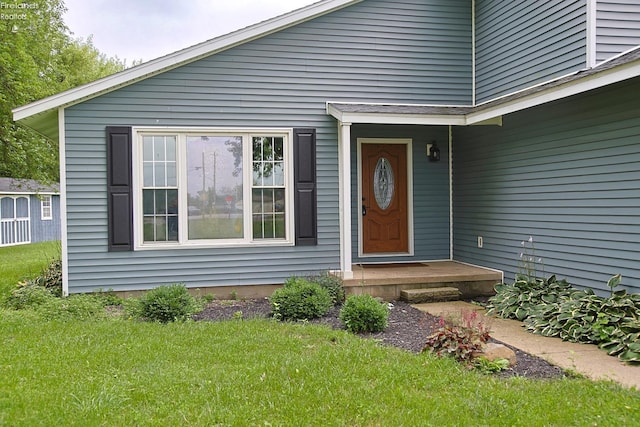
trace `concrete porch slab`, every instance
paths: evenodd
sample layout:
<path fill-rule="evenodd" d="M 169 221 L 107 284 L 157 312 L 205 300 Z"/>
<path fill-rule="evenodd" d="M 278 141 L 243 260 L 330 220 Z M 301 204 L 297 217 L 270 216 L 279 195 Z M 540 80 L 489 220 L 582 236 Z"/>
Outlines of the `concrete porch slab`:
<path fill-rule="evenodd" d="M 444 287 L 454 287 L 459 290 L 463 299 L 478 296 L 494 295 L 494 286 L 502 280 L 502 273 L 498 271 L 466 264 L 454 261 L 435 261 L 433 262 L 374 264 L 357 264 L 353 266 L 353 279 L 344 280 L 345 291 L 349 294 L 368 294 L 388 300 L 399 299 L 402 290 Z"/>

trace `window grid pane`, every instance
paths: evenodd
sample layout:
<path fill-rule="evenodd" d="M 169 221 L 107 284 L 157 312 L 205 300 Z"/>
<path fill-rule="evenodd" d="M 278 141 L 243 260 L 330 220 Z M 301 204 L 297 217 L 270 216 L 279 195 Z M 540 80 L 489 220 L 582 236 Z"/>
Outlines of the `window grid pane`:
<path fill-rule="evenodd" d="M 43 196 L 43 197 L 41 201 L 41 218 L 44 219 L 52 219 L 52 196 Z"/>
<path fill-rule="evenodd" d="M 144 229 L 143 233 L 145 241 L 178 241 L 178 213 L 177 209 L 178 197 L 178 191 L 171 189 L 156 189 L 154 190 L 143 190 L 143 198 L 144 210 L 143 219 Z"/>
<path fill-rule="evenodd" d="M 178 241 L 178 192 L 177 185 L 176 136 L 143 136 L 143 241 L 148 242 L 159 242 Z"/>
<path fill-rule="evenodd" d="M 283 239 L 286 237 L 285 218 L 285 204 L 284 189 L 255 189 L 254 187 L 252 196 L 253 204 L 253 239 Z"/>
<path fill-rule="evenodd" d="M 286 239 L 285 192 L 285 175 L 284 138 L 280 137 L 270 137 L 258 136 L 252 138 L 253 164 L 252 215 L 253 239 Z"/>

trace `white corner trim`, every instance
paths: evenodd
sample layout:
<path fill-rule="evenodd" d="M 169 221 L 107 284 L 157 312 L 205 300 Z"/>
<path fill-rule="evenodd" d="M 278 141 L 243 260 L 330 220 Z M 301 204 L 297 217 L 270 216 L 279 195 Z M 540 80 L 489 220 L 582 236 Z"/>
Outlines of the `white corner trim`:
<path fill-rule="evenodd" d="M 131 84 L 144 79 L 230 48 L 265 36 L 359 2 L 364 0 L 324 0 L 259 23 L 247 27 L 147 62 L 104 78 L 17 108 L 13 110 L 14 120 L 18 121 L 60 107 L 66 107 Z"/>
<path fill-rule="evenodd" d="M 450 250 L 450 260 L 454 260 L 454 246 L 453 211 L 453 139 L 452 126 L 448 126 L 448 150 L 449 154 L 448 158 L 449 178 L 449 228 Z"/>
<path fill-rule="evenodd" d="M 348 279 L 353 278 L 352 263 L 352 235 L 351 212 L 351 133 L 351 123 L 338 122 L 338 140 L 339 174 L 339 217 L 340 239 L 340 266 L 344 279 Z"/>
<path fill-rule="evenodd" d="M 597 0 L 586 0 L 586 67 L 591 68 L 595 66 L 597 61 Z"/>
<path fill-rule="evenodd" d="M 472 28 L 472 32 L 471 36 L 472 40 L 472 83 L 472 104 L 475 105 L 476 103 L 476 95 L 477 89 L 476 80 L 477 76 L 476 71 L 477 66 L 476 57 L 476 0 L 472 0 L 471 4 Z"/>
<path fill-rule="evenodd" d="M 61 244 L 62 282 L 62 296 L 69 296 L 68 247 L 67 220 L 67 199 L 66 176 L 66 158 L 65 151 L 66 147 L 65 134 L 65 116 L 63 108 L 59 108 L 58 113 L 59 127 L 58 125 L 59 139 L 59 169 L 60 175 L 59 192 L 60 196 Z"/>

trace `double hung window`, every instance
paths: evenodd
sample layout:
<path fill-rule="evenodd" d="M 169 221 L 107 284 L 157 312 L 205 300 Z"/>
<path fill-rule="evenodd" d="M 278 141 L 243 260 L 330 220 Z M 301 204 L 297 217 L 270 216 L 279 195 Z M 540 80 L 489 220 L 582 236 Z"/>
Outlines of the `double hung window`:
<path fill-rule="evenodd" d="M 40 200 L 41 204 L 41 220 L 51 220 L 53 219 L 52 208 L 52 196 L 50 195 L 43 195 Z"/>
<path fill-rule="evenodd" d="M 233 130 L 192 131 L 150 130 L 137 132 L 136 191 L 136 239 L 138 247 L 157 247 L 163 245 L 187 245 L 292 244 L 293 189 L 291 168 L 292 159 L 291 130 L 238 131 Z"/>

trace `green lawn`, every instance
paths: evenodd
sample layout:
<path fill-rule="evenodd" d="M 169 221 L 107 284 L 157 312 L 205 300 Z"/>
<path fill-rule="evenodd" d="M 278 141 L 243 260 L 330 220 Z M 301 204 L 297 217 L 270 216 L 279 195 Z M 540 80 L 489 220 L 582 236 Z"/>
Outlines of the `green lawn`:
<path fill-rule="evenodd" d="M 27 278 L 35 276 L 39 274 L 43 267 L 46 267 L 50 260 L 56 257 L 60 257 L 60 241 L 53 241 L 25 245 L 21 245 L 5 247 L 0 247 L 0 301 L 14 287 L 16 283 Z"/>
<path fill-rule="evenodd" d="M 466 370 L 454 362 L 383 347 L 372 340 L 361 339 L 349 333 L 309 324 L 284 324 L 269 320 L 154 324 L 116 318 L 91 321 L 44 321 L 33 312 L 0 309 L 0 425 L 22 426 L 167 425 L 302 425 L 325 426 L 512 425 L 535 426 L 634 425 L 640 417 L 640 392 L 627 390 L 611 383 L 572 379 L 551 381 L 501 380 Z M 1 277 L 5 278 L 5 249 L 0 249 L 3 262 Z"/>

